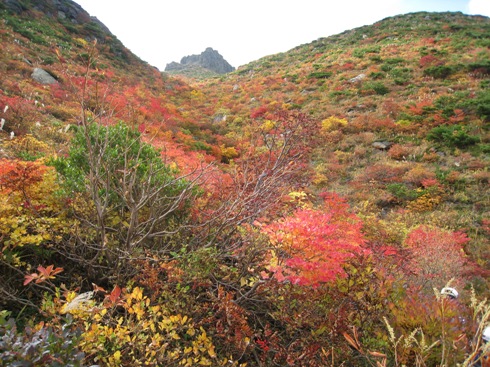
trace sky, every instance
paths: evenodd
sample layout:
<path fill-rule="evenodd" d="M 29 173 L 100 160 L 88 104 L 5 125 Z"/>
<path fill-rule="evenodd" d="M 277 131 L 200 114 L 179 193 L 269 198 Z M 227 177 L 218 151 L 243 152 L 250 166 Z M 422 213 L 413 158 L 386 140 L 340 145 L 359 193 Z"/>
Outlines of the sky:
<path fill-rule="evenodd" d="M 122 43 L 140 58 L 161 70 L 165 69 L 166 64 L 173 61 L 180 62 L 182 57 L 203 52 L 208 46 L 219 52 L 232 66 L 237 67 L 269 55 L 287 51 L 299 45 L 365 25 L 369 25 L 390 16 L 420 11 L 460 11 L 466 14 L 490 16 L 490 0 L 73 0 L 84 8 L 90 15 L 95 16 L 110 29 Z"/>

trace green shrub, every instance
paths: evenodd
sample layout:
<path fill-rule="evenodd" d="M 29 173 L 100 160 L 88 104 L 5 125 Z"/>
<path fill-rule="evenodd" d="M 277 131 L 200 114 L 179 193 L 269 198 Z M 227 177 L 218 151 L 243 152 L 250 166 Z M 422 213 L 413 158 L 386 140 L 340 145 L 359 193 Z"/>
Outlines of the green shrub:
<path fill-rule="evenodd" d="M 368 82 L 364 84 L 363 89 L 366 90 L 373 90 L 376 94 L 380 95 L 384 95 L 388 93 L 389 93 L 389 89 L 383 83 L 379 82 Z"/>
<path fill-rule="evenodd" d="M 78 128 L 72 142 L 68 157 L 54 159 L 52 163 L 60 174 L 70 191 L 82 192 L 86 191 L 86 178 L 94 167 L 90 167 L 89 151 L 96 157 L 98 162 L 97 173 L 101 175 L 103 180 L 115 180 L 115 186 L 127 170 L 134 170 L 139 180 L 144 181 L 152 171 L 159 173 L 152 177 L 156 184 L 161 184 L 170 179 L 174 172 L 162 162 L 159 152 L 150 145 L 141 141 L 139 132 L 122 123 L 107 127 L 92 123 L 85 128 Z M 88 140 L 91 146 L 86 145 Z"/>
<path fill-rule="evenodd" d="M 476 108 L 476 112 L 480 117 L 486 121 L 490 121 L 490 93 L 487 92 L 486 94 L 481 94 L 475 101 Z"/>
<path fill-rule="evenodd" d="M 329 78 L 331 77 L 333 73 L 331 72 L 313 72 L 308 75 L 308 78 L 325 79 Z"/>
<path fill-rule="evenodd" d="M 170 234 L 186 220 L 192 199 L 198 194 L 197 183 L 178 176 L 178 171 L 163 162 L 159 152 L 152 146 L 141 141 L 140 133 L 121 123 L 107 127 L 93 123 L 78 128 L 67 157 L 61 157 L 51 161 L 59 174 L 66 196 L 72 200 L 79 200 L 83 203 L 72 208 L 78 218 L 83 218 L 78 235 L 80 245 L 72 251 L 78 251 L 87 243 L 91 244 L 86 252 L 94 251 L 107 257 L 100 255 L 99 262 L 105 261 L 112 266 L 114 271 L 120 271 L 113 264 L 118 252 L 122 249 L 126 250 L 124 262 L 120 257 L 117 263 L 125 267 L 132 257 L 143 248 L 165 246 Z"/>
<path fill-rule="evenodd" d="M 382 72 L 372 72 L 368 75 L 374 80 L 383 79 L 385 78 L 385 74 Z"/>
<path fill-rule="evenodd" d="M 424 70 L 424 75 L 432 77 L 438 79 L 443 79 L 448 77 L 452 74 L 453 74 L 454 70 L 452 67 L 443 65 L 438 65 L 440 66 L 436 66 L 428 67 L 428 68 Z"/>
<path fill-rule="evenodd" d="M 401 200 L 413 200 L 417 198 L 422 195 L 422 192 L 419 192 L 415 190 L 408 188 L 405 184 L 401 183 L 391 183 L 393 184 L 388 184 L 386 187 L 387 191 L 389 192 L 398 199 Z"/>
<path fill-rule="evenodd" d="M 480 62 L 470 63 L 468 66 L 468 70 L 471 72 L 479 73 L 484 74 L 490 74 L 490 60 L 485 60 Z"/>
<path fill-rule="evenodd" d="M 443 125 L 435 127 L 431 130 L 427 136 L 427 139 L 431 140 L 450 147 L 464 148 L 475 144 L 479 142 L 480 138 L 474 135 L 469 135 L 466 128 L 460 125 Z"/>
<path fill-rule="evenodd" d="M 207 144 L 203 142 L 199 141 L 194 141 L 192 144 L 191 148 L 192 150 L 201 151 L 205 151 L 209 153 L 212 151 L 212 147 Z"/>

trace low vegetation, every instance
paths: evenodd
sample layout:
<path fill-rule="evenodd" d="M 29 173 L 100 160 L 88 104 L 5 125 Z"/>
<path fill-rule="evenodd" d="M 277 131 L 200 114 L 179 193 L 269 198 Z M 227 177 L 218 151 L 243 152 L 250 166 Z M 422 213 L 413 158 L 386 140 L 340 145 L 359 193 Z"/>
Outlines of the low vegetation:
<path fill-rule="evenodd" d="M 2 120 L 0 162 L 0 359 L 4 365 L 49 366 L 449 366 L 475 366 L 490 352 L 482 337 L 483 329 L 490 324 L 490 293 L 489 100 L 490 20 L 456 13 L 418 13 L 390 18 L 250 63 L 228 75 L 203 79 L 181 79 L 161 73 L 138 59 L 98 25 L 57 21 L 25 4 L 25 11 L 18 16 L 0 2 L 1 71 L 0 116 Z M 45 86 L 30 79 L 33 67 L 43 67 L 59 81 Z M 455 288 L 460 295 L 454 299 L 441 291 L 445 287 Z"/>

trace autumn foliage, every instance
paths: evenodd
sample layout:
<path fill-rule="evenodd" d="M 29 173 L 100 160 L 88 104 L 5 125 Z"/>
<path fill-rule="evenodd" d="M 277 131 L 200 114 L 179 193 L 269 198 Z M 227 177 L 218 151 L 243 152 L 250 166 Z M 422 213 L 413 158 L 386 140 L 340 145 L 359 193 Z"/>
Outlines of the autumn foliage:
<path fill-rule="evenodd" d="M 88 366 L 296 366 L 300 367 L 371 366 L 404 366 L 427 367 L 476 365 L 485 348 L 480 335 L 490 320 L 490 276 L 489 161 L 489 19 L 457 13 L 423 13 L 391 18 L 257 60 L 218 78 L 194 79 L 171 76 L 145 64 L 83 12 L 75 22 L 53 16 L 58 1 L 26 1 L 13 13 L 9 1 L 0 3 L 0 71 L 0 359 L 5 365 Z M 41 67 L 56 77 L 57 83 L 46 86 L 30 78 L 34 67 Z M 457 288 L 460 297 L 453 300 L 440 292 L 445 285 Z"/>
<path fill-rule="evenodd" d="M 434 227 L 421 226 L 408 233 L 405 243 L 409 251 L 410 255 L 411 270 L 417 279 L 417 283 L 422 284 L 430 289 L 434 286 L 442 287 L 448 281 L 453 278 L 461 278 L 467 268 L 468 261 L 464 253 L 463 247 L 470 240 L 465 233 L 459 232 L 453 232 Z"/>
<path fill-rule="evenodd" d="M 286 279 L 295 284 L 317 286 L 322 283 L 329 282 L 346 275 L 343 266 L 349 259 L 367 252 L 363 248 L 364 240 L 361 230 L 362 224 L 358 217 L 348 211 L 348 204 L 336 194 L 328 193 L 322 195 L 324 202 L 322 207 L 314 209 L 297 209 L 292 215 L 277 222 L 264 226 L 263 230 L 269 237 L 272 247 L 269 269 L 280 283 Z"/>

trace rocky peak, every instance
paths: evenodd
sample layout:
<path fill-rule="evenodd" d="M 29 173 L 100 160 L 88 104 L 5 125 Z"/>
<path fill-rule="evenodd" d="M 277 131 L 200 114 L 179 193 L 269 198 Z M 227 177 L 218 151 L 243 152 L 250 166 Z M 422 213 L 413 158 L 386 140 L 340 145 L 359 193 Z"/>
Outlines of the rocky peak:
<path fill-rule="evenodd" d="M 178 71 L 186 69 L 188 67 L 198 66 L 212 71 L 219 74 L 224 74 L 235 70 L 223 57 L 218 51 L 214 50 L 210 47 L 209 47 L 199 55 L 194 55 L 186 56 L 182 58 L 180 63 L 174 62 L 167 64 L 165 71 Z"/>

